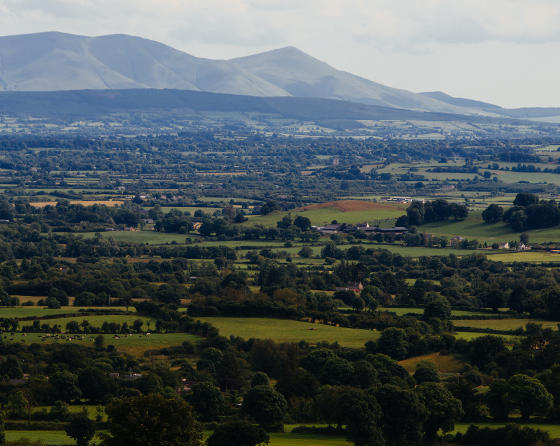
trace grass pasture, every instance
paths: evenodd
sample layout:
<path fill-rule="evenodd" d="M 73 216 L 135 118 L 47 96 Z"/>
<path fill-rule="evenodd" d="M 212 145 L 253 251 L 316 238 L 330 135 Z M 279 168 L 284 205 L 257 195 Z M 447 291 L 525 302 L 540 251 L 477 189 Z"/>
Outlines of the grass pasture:
<path fill-rule="evenodd" d="M 437 370 L 441 373 L 459 373 L 463 368 L 464 364 L 452 355 L 442 355 L 439 353 L 434 353 L 415 357 L 400 361 L 399 364 L 403 367 L 410 373 L 414 373 L 418 364 L 424 361 L 428 361 L 434 364 Z"/>
<path fill-rule="evenodd" d="M 263 318 L 210 317 L 198 318 L 205 322 L 210 323 L 220 330 L 220 334 L 226 336 L 238 336 L 245 339 L 255 338 L 260 339 L 271 339 L 277 342 L 294 342 L 305 341 L 311 344 L 315 344 L 321 342 L 338 343 L 343 346 L 352 347 L 363 347 L 368 340 L 376 340 L 379 336 L 379 332 L 361 329 L 353 329 L 291 320 Z"/>
<path fill-rule="evenodd" d="M 455 428 L 453 433 L 465 433 L 471 424 L 473 424 L 482 428 L 490 428 L 495 429 L 499 428 L 504 427 L 508 424 L 514 424 L 535 429 L 538 429 L 549 433 L 550 437 L 554 439 L 556 438 L 560 438 L 560 424 L 532 423 L 524 423 L 512 422 L 508 423 L 490 422 L 475 422 L 473 423 L 455 423 Z"/>
<path fill-rule="evenodd" d="M 101 233 L 102 238 L 112 238 L 114 241 L 131 243 L 162 244 L 173 243 L 184 244 L 186 239 L 190 235 L 184 234 L 165 233 L 154 231 L 109 231 Z M 93 238 L 96 233 L 82 233 L 78 234 L 86 238 Z"/>
<path fill-rule="evenodd" d="M 41 441 L 50 446 L 66 445 L 74 444 L 75 442 L 69 437 L 68 437 L 64 431 L 42 431 L 38 430 L 20 431 L 14 431 L 6 430 L 6 441 L 16 441 L 22 439 L 26 439 L 34 441 Z M 96 437 L 93 441 L 94 444 L 98 444 L 101 440 Z"/>
<path fill-rule="evenodd" d="M 0 307 L 0 318 L 15 318 L 38 317 L 53 316 L 57 315 L 78 313 L 81 307 L 62 307 L 58 309 L 49 309 L 44 307 L 28 306 L 23 306 L 19 307 Z"/>
<path fill-rule="evenodd" d="M 270 446 L 342 446 L 353 445 L 343 437 L 337 437 L 315 434 L 302 434 L 289 431 L 283 433 L 270 433 Z M 64 431 L 6 431 L 6 440 L 11 441 L 15 441 L 24 438 L 35 441 L 42 440 L 46 445 L 58 446 L 74 444 L 74 441 L 68 437 Z M 98 434 L 93 440 L 92 444 L 99 444 L 101 440 Z M 205 438 L 209 435 L 206 431 Z"/>
<path fill-rule="evenodd" d="M 540 251 L 527 251 L 525 252 L 511 252 L 498 254 L 494 254 L 488 258 L 495 261 L 500 261 L 506 263 L 520 262 L 535 263 L 553 263 L 560 262 L 560 254 L 556 253 Z"/>
<path fill-rule="evenodd" d="M 477 338 L 488 335 L 488 333 L 478 332 L 467 332 L 458 330 L 455 334 L 455 338 L 470 341 Z M 519 339 L 519 336 L 509 335 L 501 335 L 503 334 L 498 335 L 494 334 L 493 336 L 497 336 L 503 338 L 506 343 L 512 343 L 518 339 Z"/>
<path fill-rule="evenodd" d="M 471 211 L 466 219 L 462 221 L 455 221 L 451 220 L 444 222 L 429 223 L 419 227 L 419 231 L 439 236 L 452 237 L 458 235 L 468 239 L 475 239 L 481 241 L 485 241 L 489 243 L 498 242 L 519 241 L 519 233 L 513 232 L 510 227 L 505 223 L 487 224 L 482 220 L 481 211 Z M 537 243 L 560 240 L 560 227 L 538 229 L 526 231 L 529 235 L 530 242 L 537 242 Z"/>
<path fill-rule="evenodd" d="M 117 200 L 70 200 L 70 204 L 80 205 L 84 206 L 103 205 L 110 207 L 121 206 L 125 201 Z M 34 207 L 38 208 L 42 208 L 48 206 L 54 206 L 58 205 L 56 201 L 40 201 L 36 202 L 30 202 L 29 204 Z"/>
<path fill-rule="evenodd" d="M 141 356 L 148 350 L 159 349 L 167 347 L 180 345 L 186 341 L 196 343 L 201 339 L 194 335 L 183 333 L 154 333 L 150 335 L 137 334 L 129 335 L 119 335 L 117 339 L 114 335 L 107 334 L 103 335 L 105 341 L 105 345 L 114 345 L 118 351 L 124 352 L 136 356 Z M 57 336 L 40 333 L 7 333 L 2 336 L 2 339 L 7 342 L 20 342 L 28 344 L 36 343 L 44 344 L 61 343 L 59 344 L 75 343 L 86 346 L 93 346 L 94 338 L 98 335 L 67 335 Z"/>
<path fill-rule="evenodd" d="M 558 329 L 559 322 L 528 319 L 519 319 L 491 319 L 469 320 L 459 320 L 454 322 L 456 329 L 460 331 L 464 327 L 481 329 L 504 330 L 502 331 L 515 330 L 519 328 L 524 328 L 529 323 L 535 323 L 543 326 L 543 328 L 547 328 Z"/>
<path fill-rule="evenodd" d="M 416 307 L 418 308 L 402 307 L 380 307 L 379 310 L 382 311 L 387 311 L 395 313 L 399 316 L 407 314 L 423 314 L 425 308 Z M 458 317 L 463 316 L 488 316 L 488 313 L 479 312 L 475 311 L 457 310 L 452 310 L 452 316 Z"/>
<path fill-rule="evenodd" d="M 151 328 L 155 325 L 149 318 L 122 314 L 124 315 L 107 315 L 85 316 L 80 316 L 48 319 L 40 320 L 41 324 L 46 323 L 52 326 L 59 325 L 64 328 L 69 322 L 76 322 L 80 325 L 83 321 L 87 321 L 92 327 L 101 328 L 104 322 L 111 323 L 116 323 L 120 324 L 127 323 L 129 327 L 138 319 L 143 321 L 143 329 L 147 328 L 149 323 Z M 26 321 L 21 321 L 19 326 L 29 326 L 33 325 L 33 320 L 28 320 Z"/>

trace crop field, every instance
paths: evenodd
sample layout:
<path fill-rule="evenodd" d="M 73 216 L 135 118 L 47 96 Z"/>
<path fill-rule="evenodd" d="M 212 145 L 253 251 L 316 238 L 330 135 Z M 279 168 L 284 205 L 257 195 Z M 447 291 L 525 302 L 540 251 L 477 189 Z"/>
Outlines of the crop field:
<path fill-rule="evenodd" d="M 220 330 L 220 334 L 224 336 L 238 336 L 245 339 L 255 338 L 260 339 L 271 339 L 278 342 L 294 342 L 305 341 L 311 344 L 321 342 L 338 343 L 343 346 L 354 347 L 362 347 L 367 341 L 376 339 L 380 336 L 378 331 L 337 327 L 328 325 L 280 319 L 262 318 L 206 317 L 198 319 L 210 323 Z"/>
<path fill-rule="evenodd" d="M 463 327 L 499 330 L 514 330 L 520 328 L 524 328 L 529 323 L 535 323 L 543 326 L 543 328 L 547 328 L 558 329 L 558 322 L 537 320 L 533 319 L 486 319 L 484 320 L 459 320 L 454 322 L 455 327 L 459 330 Z"/>
<path fill-rule="evenodd" d="M 194 335 L 183 333 L 153 333 L 149 335 L 140 334 L 122 335 L 117 336 L 108 334 L 102 335 L 105 340 L 105 345 L 114 345 L 118 351 L 124 352 L 136 356 L 141 356 L 148 350 L 180 345 L 187 340 L 195 344 L 201 339 Z M 87 346 L 92 346 L 96 335 L 53 335 L 41 333 L 11 333 L 2 335 L 2 339 L 7 342 L 20 342 L 28 344 L 36 343 L 43 344 L 59 343 L 63 344 L 70 343 L 75 343 Z"/>
<path fill-rule="evenodd" d="M 324 203 L 317 205 L 312 205 L 294 210 L 289 212 L 293 217 L 300 215 L 309 218 L 313 225 L 324 225 L 336 220 L 340 223 L 354 223 L 368 222 L 372 224 L 382 223 L 388 225 L 393 225 L 395 219 L 401 215 L 405 214 L 405 206 L 400 205 L 384 204 L 355 200 L 344 200 Z M 260 224 L 264 226 L 275 226 L 277 221 L 281 220 L 288 212 L 274 212 L 264 216 L 252 216 L 244 225 L 253 225 Z"/>

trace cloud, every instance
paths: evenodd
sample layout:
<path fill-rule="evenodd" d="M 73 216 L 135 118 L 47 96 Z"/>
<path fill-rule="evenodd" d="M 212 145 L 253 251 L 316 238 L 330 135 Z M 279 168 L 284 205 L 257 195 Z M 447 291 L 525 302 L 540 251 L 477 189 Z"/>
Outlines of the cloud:
<path fill-rule="evenodd" d="M 63 26 L 77 30 L 85 30 L 94 34 L 117 28 L 170 36 L 184 42 L 200 41 L 223 44 L 260 44 L 300 39 L 307 36 L 329 40 L 329 33 L 342 34 L 360 39 L 368 38 L 371 42 L 403 48 L 431 42 L 448 43 L 476 43 L 482 41 L 545 42 L 560 40 L 560 3 L 556 0 L 415 0 L 308 0 L 304 2 L 291 0 L 127 0 L 3 0 L 2 6 L 3 29 L 13 32 L 14 28 L 31 29 L 35 26 L 48 26 L 53 29 Z M 3 19 L 8 16 L 16 17 L 19 23 L 6 23 Z"/>

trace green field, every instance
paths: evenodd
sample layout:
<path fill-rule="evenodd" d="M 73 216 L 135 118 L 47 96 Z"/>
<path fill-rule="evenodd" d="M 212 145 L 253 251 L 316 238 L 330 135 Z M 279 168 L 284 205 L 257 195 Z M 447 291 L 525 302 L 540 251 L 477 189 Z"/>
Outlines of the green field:
<path fill-rule="evenodd" d="M 78 313 L 82 307 L 63 307 L 59 309 L 49 309 L 44 307 L 28 306 L 24 306 L 20 307 L 0 307 L 0 318 L 17 318 L 36 317 L 40 317 L 64 314 Z"/>
<path fill-rule="evenodd" d="M 102 335 L 105 340 L 105 345 L 114 345 L 118 351 L 124 352 L 134 355 L 141 356 L 145 351 L 149 350 L 181 345 L 185 341 L 196 343 L 201 339 L 194 335 L 183 333 L 153 333 L 149 335 L 138 334 L 113 336 L 109 334 Z M 58 336 L 40 333 L 7 333 L 2 336 L 3 340 L 9 342 L 20 342 L 28 344 L 37 343 L 57 343 L 62 344 L 75 343 L 87 346 L 93 346 L 94 338 L 98 335 L 60 335 Z"/>
<path fill-rule="evenodd" d="M 37 317 L 41 317 L 65 314 L 71 314 L 78 313 L 82 310 L 97 310 L 101 309 L 107 311 L 107 310 L 124 311 L 126 307 L 97 307 L 65 306 L 58 309 L 50 309 L 45 307 L 29 306 L 21 306 L 17 307 L 0 307 L 0 318 L 18 318 Z M 129 312 L 134 312 L 135 308 L 133 307 L 129 307 Z"/>
<path fill-rule="evenodd" d="M 522 423 L 512 422 L 508 424 L 517 424 L 521 426 L 526 426 L 534 429 L 538 429 L 543 431 L 548 432 L 551 438 L 560 438 L 560 424 L 531 423 Z M 493 428 L 494 429 L 504 427 L 509 423 L 480 422 L 476 422 L 474 423 L 455 423 L 455 428 L 453 433 L 457 433 L 459 432 L 463 433 L 467 431 L 468 427 L 472 424 L 481 427 Z"/>
<path fill-rule="evenodd" d="M 485 241 L 490 243 L 495 242 L 519 241 L 519 233 L 514 233 L 506 223 L 489 224 L 485 224 L 482 219 L 480 211 L 471 211 L 467 219 L 460 221 L 451 221 L 432 223 L 419 227 L 419 231 L 441 236 L 451 237 L 457 235 L 461 236 L 467 239 L 476 239 L 480 241 Z M 526 231 L 529 235 L 530 242 L 535 242 L 560 241 L 560 227 Z"/>
<path fill-rule="evenodd" d="M 496 261 L 500 261 L 506 263 L 518 262 L 541 263 L 551 263 L 560 262 L 560 254 L 556 253 L 540 251 L 533 252 L 529 251 L 524 252 L 512 252 L 497 254 L 492 255 L 489 259 Z"/>
<path fill-rule="evenodd" d="M 210 323 L 220 330 L 220 334 L 226 336 L 237 336 L 247 339 L 253 338 L 264 339 L 271 339 L 278 342 L 298 342 L 302 340 L 312 344 L 324 341 L 331 343 L 338 342 L 341 346 L 356 347 L 363 347 L 368 340 L 376 340 L 379 336 L 379 332 L 367 330 L 347 328 L 289 320 L 265 318 L 239 318 L 217 317 L 198 318 Z"/>
<path fill-rule="evenodd" d="M 41 440 L 47 445 L 70 445 L 76 443 L 69 437 L 68 437 L 64 431 L 10 431 L 6 430 L 6 441 L 15 441 L 23 438 L 35 441 Z M 95 438 L 94 442 L 96 445 L 99 441 Z"/>
<path fill-rule="evenodd" d="M 379 310 L 382 311 L 386 311 L 393 312 L 400 316 L 407 314 L 423 314 L 424 310 L 423 308 L 394 307 L 380 307 Z M 456 310 L 452 310 L 452 316 L 486 316 L 489 314 L 487 313 L 473 311 Z"/>
<path fill-rule="evenodd" d="M 270 434 L 270 446 L 345 446 L 353 444 L 340 437 L 336 437 L 314 434 L 301 434 L 290 432 L 284 433 L 274 433 Z M 44 441 L 46 445 L 53 446 L 74 444 L 74 441 L 67 436 L 64 431 L 6 431 L 6 440 L 13 441 L 24 438 L 37 441 L 38 440 Z M 100 440 L 97 436 L 92 443 L 98 444 Z"/>
<path fill-rule="evenodd" d="M 366 250 L 369 246 L 375 249 L 386 249 L 394 253 L 407 257 L 437 256 L 447 256 L 454 253 L 457 256 L 467 256 L 475 253 L 479 251 L 468 249 L 444 248 L 414 247 L 408 247 L 400 245 L 382 244 L 384 245 L 363 245 Z"/>
<path fill-rule="evenodd" d="M 371 224 L 378 224 L 390 226 L 394 224 L 394 220 L 405 213 L 404 207 L 396 205 L 392 206 L 384 204 L 382 208 L 369 210 L 343 211 L 333 207 L 316 208 L 305 210 L 293 210 L 289 212 L 276 212 L 263 216 L 258 215 L 254 216 L 249 216 L 249 220 L 243 225 L 255 225 L 259 224 L 268 227 L 275 227 L 277 222 L 289 213 L 294 218 L 300 215 L 309 218 L 313 225 L 324 225 L 336 220 L 340 223 L 357 223 L 368 222 Z"/>
<path fill-rule="evenodd" d="M 50 326 L 59 325 L 64 329 L 69 322 L 76 322 L 80 324 L 85 320 L 92 326 L 100 329 L 104 322 L 122 324 L 126 322 L 130 328 L 134 322 L 139 319 L 143 321 L 143 329 L 148 329 L 148 322 L 150 322 L 150 327 L 154 328 L 155 325 L 150 318 L 142 317 L 131 315 L 97 315 L 95 316 L 81 316 L 61 318 L 46 319 L 40 320 L 40 324 L 49 324 Z M 30 320 L 26 321 L 21 321 L 19 326 L 29 326 L 33 325 L 34 320 Z"/>
<path fill-rule="evenodd" d="M 528 319 L 488 319 L 482 320 L 459 320 L 454 322 L 455 327 L 459 330 L 463 327 L 499 330 L 514 330 L 520 328 L 524 328 L 529 323 L 535 323 L 543 326 L 543 328 L 547 328 L 558 329 L 559 322 Z"/>
<path fill-rule="evenodd" d="M 470 332 L 466 332 L 458 331 L 454 334 L 457 339 L 461 339 L 469 341 L 480 337 L 488 335 L 488 333 Z M 520 338 L 518 336 L 510 335 L 503 335 L 499 334 L 501 335 L 495 335 L 493 336 L 498 336 L 502 338 L 507 342 L 512 342 Z"/>
<path fill-rule="evenodd" d="M 131 243 L 163 244 L 175 242 L 176 243 L 183 244 L 188 236 L 187 234 L 177 234 L 165 233 L 154 231 L 109 231 L 100 233 L 103 238 L 112 238 L 113 240 Z M 96 233 L 78 233 L 85 238 L 93 238 Z"/>

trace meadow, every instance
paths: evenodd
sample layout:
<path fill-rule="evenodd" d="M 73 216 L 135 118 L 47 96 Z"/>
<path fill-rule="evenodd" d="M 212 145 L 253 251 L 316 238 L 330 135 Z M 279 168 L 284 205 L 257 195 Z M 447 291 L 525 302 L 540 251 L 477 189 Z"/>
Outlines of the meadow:
<path fill-rule="evenodd" d="M 458 359 L 451 355 L 443 355 L 439 352 L 415 357 L 400 361 L 398 363 L 410 373 L 414 373 L 418 364 L 426 361 L 432 363 L 440 373 L 460 373 L 464 367 L 464 363 Z"/>
<path fill-rule="evenodd" d="M 200 338 L 194 335 L 183 333 L 153 333 L 149 335 L 142 334 L 122 335 L 117 336 L 108 334 L 103 334 L 105 345 L 114 345 L 118 351 L 124 352 L 136 356 L 142 356 L 146 351 L 173 346 L 178 346 L 187 341 L 194 343 L 199 342 Z M 41 333 L 7 333 L 1 336 L 5 342 L 20 342 L 28 344 L 36 343 L 43 344 L 48 344 L 57 343 L 61 344 L 74 343 L 87 346 L 92 346 L 96 335 L 53 335 Z"/>
<path fill-rule="evenodd" d="M 453 322 L 458 331 L 459 330 L 464 327 L 481 329 L 504 330 L 502 331 L 513 330 L 525 327 L 528 323 L 533 323 L 541 325 L 545 328 L 551 328 L 557 330 L 559 322 L 537 320 L 533 319 L 523 319 L 513 318 L 511 319 L 492 319 L 470 320 L 458 320 Z"/>
<path fill-rule="evenodd" d="M 109 323 L 127 324 L 130 328 L 136 320 L 141 320 L 143 323 L 142 328 L 145 329 L 153 328 L 155 324 L 151 318 L 122 314 L 124 315 L 106 315 L 84 316 L 66 317 L 62 318 L 44 319 L 40 320 L 41 324 L 46 323 L 51 326 L 58 325 L 65 329 L 66 325 L 71 322 L 76 322 L 80 325 L 83 321 L 87 321 L 92 327 L 99 328 L 106 322 Z M 20 326 L 29 326 L 33 325 L 33 320 L 20 321 Z"/>
<path fill-rule="evenodd" d="M 511 252 L 499 254 L 494 254 L 488 258 L 495 261 L 499 261 L 507 263 L 519 262 L 538 263 L 553 263 L 560 262 L 560 254 L 551 252 L 539 251 L 531 252 L 530 250 L 525 252 Z"/>
<path fill-rule="evenodd" d="M 344 439 L 344 437 L 336 437 L 317 434 L 304 434 L 288 431 L 284 433 L 271 433 L 269 446 L 344 446 L 353 444 Z M 35 431 L 6 431 L 6 440 L 11 441 L 15 441 L 24 438 L 31 440 L 42 440 L 46 445 L 58 446 L 74 444 L 74 441 L 68 437 L 64 431 Z M 101 438 L 97 434 L 92 443 L 93 444 L 100 444 Z M 210 433 L 205 433 L 206 437 Z"/>
<path fill-rule="evenodd" d="M 397 307 L 380 307 L 379 310 L 384 311 L 392 312 L 400 316 L 407 314 L 423 314 L 424 310 L 423 308 Z M 452 317 L 469 316 L 487 316 L 490 314 L 488 313 L 474 311 L 458 310 L 452 310 Z"/>
<path fill-rule="evenodd" d="M 460 339 L 468 341 L 484 336 L 488 336 L 488 333 L 480 332 L 465 332 L 460 330 L 455 332 L 456 339 Z M 498 336 L 504 339 L 506 343 L 513 343 L 519 339 L 519 336 L 511 335 L 505 335 L 499 334 L 501 335 L 492 335 L 494 336 Z"/>
<path fill-rule="evenodd" d="M 379 336 L 379 332 L 361 329 L 356 329 L 282 319 L 260 318 L 214 317 L 198 318 L 218 328 L 222 336 L 238 336 L 245 339 L 255 338 L 260 339 L 271 339 L 277 342 L 294 342 L 305 341 L 311 344 L 315 344 L 321 342 L 338 343 L 343 346 L 359 348 L 364 346 L 368 340 L 376 340 Z"/>
<path fill-rule="evenodd" d="M 543 431 L 548 432 L 551 438 L 560 438 L 560 424 L 536 423 L 520 423 L 516 421 L 512 421 L 511 423 L 487 422 L 461 423 L 455 423 L 455 428 L 453 432 L 454 433 L 462 432 L 460 433 L 465 433 L 471 424 L 484 428 L 494 428 L 494 429 L 503 427 L 509 424 L 515 424 L 521 426 L 526 426 L 534 429 L 538 429 Z"/>
<path fill-rule="evenodd" d="M 462 221 L 451 221 L 432 223 L 426 224 L 420 227 L 419 231 L 441 236 L 452 237 L 458 235 L 468 239 L 476 239 L 483 242 L 498 242 L 519 241 L 519 233 L 513 232 L 507 223 L 488 224 L 484 223 L 480 211 L 471 211 L 466 219 Z M 556 241 L 560 239 L 560 227 L 540 229 L 526 231 L 529 235 L 530 242 L 539 242 Z"/>
<path fill-rule="evenodd" d="M 394 220 L 405 213 L 406 206 L 389 204 L 381 204 L 372 202 L 355 200 L 343 200 L 313 205 L 297 209 L 287 212 L 273 212 L 267 215 L 262 216 L 260 215 L 250 216 L 248 221 L 243 225 L 255 225 L 259 224 L 267 227 L 276 226 L 276 223 L 289 213 L 294 218 L 298 216 L 308 217 L 313 225 L 323 225 L 328 224 L 335 220 L 341 223 L 349 223 L 353 224 L 367 222 L 371 224 L 377 224 L 385 226 L 393 226 Z"/>

